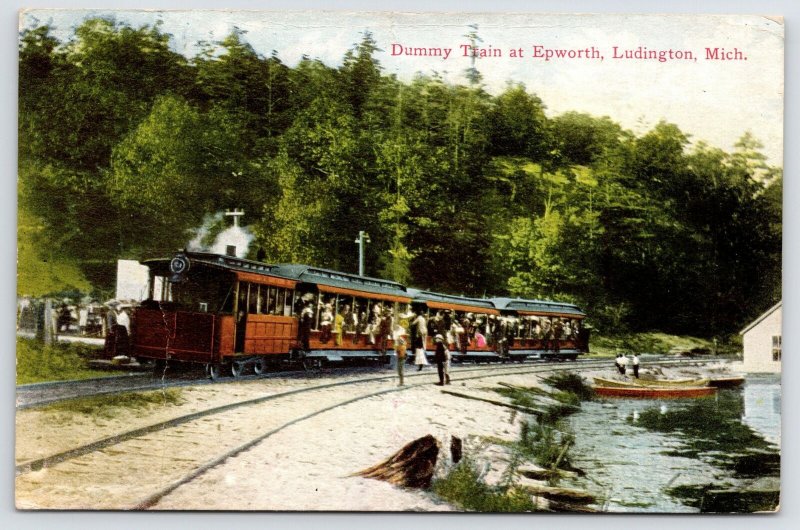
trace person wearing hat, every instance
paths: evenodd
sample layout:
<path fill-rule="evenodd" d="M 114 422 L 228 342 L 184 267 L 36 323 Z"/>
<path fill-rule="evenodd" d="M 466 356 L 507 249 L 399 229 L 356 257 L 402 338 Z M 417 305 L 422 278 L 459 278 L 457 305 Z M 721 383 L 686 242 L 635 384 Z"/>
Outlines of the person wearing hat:
<path fill-rule="evenodd" d="M 298 330 L 298 342 L 301 349 L 305 352 L 310 351 L 310 335 L 312 326 L 313 316 L 312 301 L 306 301 L 300 314 Z"/>
<path fill-rule="evenodd" d="M 406 342 L 404 338 L 400 336 L 395 338 L 394 343 L 397 361 L 397 371 L 399 379 L 398 386 L 404 386 L 404 366 L 407 354 Z"/>
<path fill-rule="evenodd" d="M 333 311 L 331 303 L 325 303 L 322 308 L 320 323 L 320 342 L 324 344 L 328 342 L 332 337 Z"/>
<path fill-rule="evenodd" d="M 444 343 L 444 338 L 441 334 L 437 334 L 434 339 L 435 345 L 435 352 L 434 359 L 436 363 L 439 379 L 438 386 L 443 386 L 445 383 L 450 384 L 449 370 L 445 371 L 445 364 L 448 360 L 448 351 Z"/>
<path fill-rule="evenodd" d="M 414 349 L 415 357 L 415 364 L 418 365 L 418 371 L 421 370 L 424 365 L 428 364 L 427 359 L 425 355 L 425 351 L 428 333 L 428 324 L 425 318 L 425 313 L 419 310 L 419 314 L 411 321 L 411 336 L 413 337 L 412 348 Z"/>

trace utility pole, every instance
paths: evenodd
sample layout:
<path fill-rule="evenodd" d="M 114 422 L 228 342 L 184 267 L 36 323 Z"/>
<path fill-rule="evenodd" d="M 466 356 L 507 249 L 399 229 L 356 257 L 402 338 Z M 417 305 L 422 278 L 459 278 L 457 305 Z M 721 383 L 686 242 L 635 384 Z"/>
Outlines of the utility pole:
<path fill-rule="evenodd" d="M 354 241 L 359 247 L 359 276 L 364 276 L 364 250 L 365 244 L 371 242 L 368 234 L 363 231 L 359 231 L 358 238 Z"/>

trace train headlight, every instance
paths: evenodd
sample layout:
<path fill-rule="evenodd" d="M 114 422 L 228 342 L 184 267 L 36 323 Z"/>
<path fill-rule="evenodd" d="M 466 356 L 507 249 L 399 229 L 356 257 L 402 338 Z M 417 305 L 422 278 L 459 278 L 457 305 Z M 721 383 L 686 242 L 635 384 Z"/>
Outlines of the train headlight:
<path fill-rule="evenodd" d="M 178 275 L 183 274 L 188 271 L 190 267 L 190 263 L 188 257 L 182 254 L 178 254 L 170 261 L 169 268 L 171 273 Z"/>
<path fill-rule="evenodd" d="M 185 273 L 190 269 L 190 261 L 186 255 L 182 254 L 177 254 L 170 262 L 169 269 L 172 274 L 169 280 L 172 283 L 179 283 L 185 280 Z"/>

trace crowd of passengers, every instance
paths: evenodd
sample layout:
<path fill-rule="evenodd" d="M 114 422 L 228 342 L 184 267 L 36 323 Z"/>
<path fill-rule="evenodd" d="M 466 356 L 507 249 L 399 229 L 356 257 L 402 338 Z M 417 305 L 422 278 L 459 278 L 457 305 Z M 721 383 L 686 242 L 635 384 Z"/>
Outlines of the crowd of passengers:
<path fill-rule="evenodd" d="M 343 301 L 335 297 L 326 298 L 307 293 L 298 299 L 296 313 L 299 317 L 299 340 L 303 349 L 308 351 L 311 331 L 319 331 L 319 343 L 341 346 L 347 342 L 358 344 L 363 340 L 384 354 L 389 346 L 388 341 L 406 335 L 414 349 L 425 348 L 427 338 L 441 335 L 451 351 L 467 354 L 470 349 L 483 349 L 487 347 L 505 357 L 518 340 L 537 339 L 543 342 L 545 350 L 560 351 L 561 341 L 578 339 L 581 333 L 580 320 L 560 317 L 509 315 L 491 315 L 445 309 L 433 311 L 421 305 L 405 312 L 400 305 L 387 302 L 364 301 L 360 304 L 348 296 Z"/>

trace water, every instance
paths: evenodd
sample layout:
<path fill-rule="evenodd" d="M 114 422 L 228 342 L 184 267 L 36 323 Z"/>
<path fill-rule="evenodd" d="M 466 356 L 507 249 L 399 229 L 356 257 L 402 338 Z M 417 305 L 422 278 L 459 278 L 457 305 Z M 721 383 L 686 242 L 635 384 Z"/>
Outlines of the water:
<path fill-rule="evenodd" d="M 562 481 L 562 485 L 587 489 L 603 499 L 598 507 L 613 512 L 632 512 L 689 513 L 703 511 L 749 511 L 759 504 L 728 506 L 728 497 L 740 502 L 749 496 L 729 494 L 731 490 L 740 492 L 746 489 L 775 489 L 779 476 L 780 412 L 780 381 L 778 376 L 751 376 L 741 388 L 720 390 L 716 397 L 685 400 L 649 400 L 615 399 L 583 403 L 582 411 L 564 420 L 564 427 L 575 434 L 576 443 L 572 453 L 572 464 L 586 472 L 586 476 Z"/>

